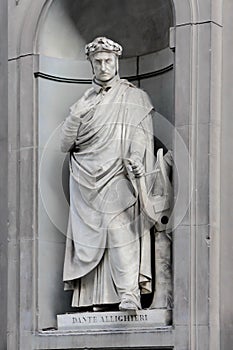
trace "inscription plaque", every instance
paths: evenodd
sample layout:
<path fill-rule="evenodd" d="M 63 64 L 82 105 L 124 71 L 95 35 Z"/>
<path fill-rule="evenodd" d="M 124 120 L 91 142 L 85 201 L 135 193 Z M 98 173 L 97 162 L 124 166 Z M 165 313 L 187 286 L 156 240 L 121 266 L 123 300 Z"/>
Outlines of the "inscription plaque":
<path fill-rule="evenodd" d="M 70 331 L 88 329 L 122 329 L 135 328 L 139 327 L 141 328 L 148 327 L 165 326 L 171 324 L 171 310 L 159 309 L 154 310 L 147 310 L 107 312 L 96 312 L 74 313 L 59 315 L 57 317 L 58 330 Z"/>

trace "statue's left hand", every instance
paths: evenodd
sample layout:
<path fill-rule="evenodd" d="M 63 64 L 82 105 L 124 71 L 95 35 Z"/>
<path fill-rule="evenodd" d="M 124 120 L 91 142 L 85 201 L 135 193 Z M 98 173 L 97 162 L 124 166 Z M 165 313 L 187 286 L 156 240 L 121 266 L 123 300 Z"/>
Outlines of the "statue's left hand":
<path fill-rule="evenodd" d="M 132 171 L 135 177 L 138 178 L 143 176 L 145 172 L 144 166 L 140 160 L 138 159 L 134 159 L 132 158 L 128 161 L 130 161 L 130 166 L 131 164 Z"/>

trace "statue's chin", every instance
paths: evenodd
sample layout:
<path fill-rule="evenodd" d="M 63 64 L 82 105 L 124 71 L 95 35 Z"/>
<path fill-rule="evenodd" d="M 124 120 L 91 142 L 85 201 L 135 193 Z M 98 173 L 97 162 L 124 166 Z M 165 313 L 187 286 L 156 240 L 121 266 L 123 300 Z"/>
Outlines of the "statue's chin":
<path fill-rule="evenodd" d="M 100 76 L 97 78 L 96 76 L 96 81 L 100 83 L 101 84 L 108 83 L 115 78 L 118 73 L 116 72 L 114 76 L 108 75 L 108 74 Z"/>
<path fill-rule="evenodd" d="M 111 81 L 113 78 L 113 77 L 106 75 L 107 76 L 102 76 L 97 79 L 98 81 L 102 83 Z"/>

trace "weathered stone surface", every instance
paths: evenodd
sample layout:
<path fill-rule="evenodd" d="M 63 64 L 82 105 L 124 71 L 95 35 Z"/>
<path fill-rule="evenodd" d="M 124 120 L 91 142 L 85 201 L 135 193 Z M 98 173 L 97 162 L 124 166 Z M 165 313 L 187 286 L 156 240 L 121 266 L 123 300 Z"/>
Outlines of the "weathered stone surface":
<path fill-rule="evenodd" d="M 176 48 L 175 69 L 175 73 L 176 77 L 175 82 L 175 125 L 178 126 L 186 125 L 190 123 L 190 109 L 191 97 L 189 88 L 191 83 L 191 71 L 190 73 L 191 65 L 191 56 L 190 47 L 187 45 L 183 45 L 183 43 L 187 43 L 190 41 L 192 29 L 191 25 L 176 27 Z M 185 4 L 182 2 L 182 6 Z"/>
<path fill-rule="evenodd" d="M 174 261 L 174 303 L 173 320 L 174 324 L 185 327 L 187 325 L 190 318 L 190 299 L 189 295 L 190 291 L 190 283 L 189 285 L 190 277 L 190 248 L 189 244 L 190 234 L 190 230 L 189 226 L 183 226 L 176 228 L 173 234 L 173 253 L 175 258 Z"/>
<path fill-rule="evenodd" d="M 8 205 L 7 207 L 8 199 L 8 157 L 7 153 L 8 149 L 8 117 L 7 113 L 8 105 L 7 82 L 8 81 L 7 68 L 7 28 L 8 24 L 7 17 L 7 1 L 5 0 L 1 2 L 0 15 L 0 74 L 1 77 L 0 82 L 0 104 L 1 108 L 0 129 L 0 183 L 0 308 L 1 312 L 0 325 L 0 349 L 5 350 L 7 346 L 7 305 L 8 291 L 7 287 L 8 277 L 8 257 L 7 248 L 8 240 L 7 242 L 8 232 Z"/>
<path fill-rule="evenodd" d="M 233 25 L 232 19 L 233 3 L 231 0 L 224 0 L 223 24 L 224 28 L 223 33 L 223 74 L 222 97 L 222 112 L 221 117 L 222 127 L 221 131 L 222 135 L 220 153 L 221 157 L 220 200 L 219 204 L 221 209 L 220 216 L 220 229 L 215 231 L 218 236 L 220 242 L 220 297 L 219 301 L 220 305 L 220 322 L 221 340 L 220 349 L 231 349 L 233 341 L 233 326 L 232 317 L 233 313 L 232 306 L 233 274 L 233 253 L 232 217 L 233 199 L 233 187 L 232 183 L 233 165 L 232 157 L 233 143 L 232 133 L 233 127 L 233 120 L 232 116 L 233 104 L 233 95 L 232 82 L 233 78 L 232 67 L 233 45 L 233 35 L 232 37 Z"/>

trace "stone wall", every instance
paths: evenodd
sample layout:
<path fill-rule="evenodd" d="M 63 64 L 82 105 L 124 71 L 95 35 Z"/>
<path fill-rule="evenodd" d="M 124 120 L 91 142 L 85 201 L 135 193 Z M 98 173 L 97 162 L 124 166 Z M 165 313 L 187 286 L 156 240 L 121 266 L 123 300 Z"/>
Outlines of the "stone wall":
<path fill-rule="evenodd" d="M 38 248 L 38 182 L 39 178 L 38 123 L 38 92 L 40 87 L 34 75 L 41 68 L 40 53 L 38 44 L 45 23 L 55 2 L 38 0 L 9 0 L 9 106 L 8 117 L 9 127 L 8 158 L 6 149 L 7 143 L 7 119 L 1 116 L 6 115 L 6 70 L 4 66 L 6 49 L 0 51 L 1 73 L 0 91 L 1 103 L 0 135 L 1 151 L 0 187 L 1 195 L 0 237 L 1 257 L 1 278 L 0 297 L 2 317 L 0 323 L 2 340 L 1 349 L 5 349 L 6 325 L 8 317 L 8 350 L 21 349 L 27 350 L 94 348 L 147 348 L 187 350 L 223 350 L 231 348 L 232 338 L 231 277 L 232 265 L 232 254 L 231 211 L 232 206 L 231 185 L 232 164 L 231 153 L 232 145 L 231 124 L 232 100 L 231 77 L 232 26 L 231 21 L 232 7 L 231 0 L 205 0 L 177 0 L 169 2 L 174 10 L 174 29 L 170 44 L 175 52 L 174 115 L 174 150 L 177 173 L 174 177 L 177 206 L 174 213 L 175 227 L 173 238 L 174 302 L 173 327 L 150 330 L 143 329 L 108 333 L 98 332 L 61 334 L 55 330 L 42 331 L 38 323 L 38 307 L 43 298 L 53 303 L 52 296 L 46 297 L 46 287 L 39 288 L 38 276 L 42 276 L 50 257 L 50 253 L 43 244 Z M 1 47 L 6 44 L 6 16 L 1 6 L 1 29 L 0 33 Z M 8 271 L 8 315 L 6 311 L 7 262 L 5 229 L 9 218 Z M 38 259 L 40 251 L 44 252 L 44 270 Z M 6 211 L 7 195 L 8 199 L 8 216 Z M 9 172 L 7 184 L 7 162 Z M 51 319 L 55 316 L 52 312 Z"/>
<path fill-rule="evenodd" d="M 7 345 L 7 317 L 6 319 L 7 311 L 7 283 L 8 267 L 7 258 L 8 260 L 7 250 L 8 238 L 7 240 L 8 226 L 8 210 L 7 206 L 8 200 L 8 159 L 8 139 L 7 100 L 7 83 L 8 79 L 7 72 L 7 9 L 7 1 L 2 1 L 0 8 L 0 44 L 1 48 L 0 53 L 0 104 L 1 108 L 0 127 L 0 165 L 1 163 L 0 172 L 0 245 L 0 308 L 1 312 L 0 325 L 0 336 L 1 342 L 0 349 L 6 349 Z"/>
<path fill-rule="evenodd" d="M 229 0 L 225 0 L 223 10 L 223 45 L 222 58 L 223 66 L 222 89 L 222 102 L 221 125 L 221 144 L 220 148 L 221 154 L 221 164 L 220 177 L 221 181 L 220 190 L 220 255 L 220 315 L 220 331 L 221 337 L 220 348 L 224 350 L 231 348 L 233 341 L 233 318 L 232 301 L 233 279 L 233 259 L 232 252 L 233 246 L 232 223 L 233 189 L 232 181 L 233 165 L 232 155 L 233 145 L 232 133 L 233 131 L 233 120 L 231 111 L 233 107 L 233 95 L 232 82 L 233 78 L 232 67 L 233 43 L 232 33 L 233 29 L 233 24 L 231 18 L 231 14 L 233 10 L 233 3 Z"/>

